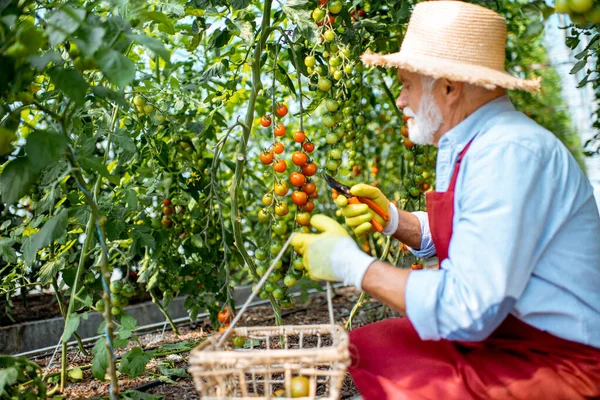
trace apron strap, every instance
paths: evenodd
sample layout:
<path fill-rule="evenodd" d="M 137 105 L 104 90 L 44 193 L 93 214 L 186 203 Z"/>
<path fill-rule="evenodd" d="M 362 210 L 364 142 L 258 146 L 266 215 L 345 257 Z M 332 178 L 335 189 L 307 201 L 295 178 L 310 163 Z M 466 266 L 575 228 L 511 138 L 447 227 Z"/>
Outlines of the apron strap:
<path fill-rule="evenodd" d="M 472 143 L 474 139 L 474 137 L 465 147 L 459 155 L 458 159 L 455 166 L 447 191 L 451 191 L 454 192 L 455 187 L 458 174 L 460 167 L 461 162 L 464 156 Z"/>

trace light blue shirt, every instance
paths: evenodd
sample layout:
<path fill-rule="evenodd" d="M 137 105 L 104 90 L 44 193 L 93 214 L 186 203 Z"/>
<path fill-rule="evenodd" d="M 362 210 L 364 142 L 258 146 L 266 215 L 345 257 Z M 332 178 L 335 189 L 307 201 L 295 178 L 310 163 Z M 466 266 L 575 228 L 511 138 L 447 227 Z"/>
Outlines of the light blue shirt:
<path fill-rule="evenodd" d="M 463 159 L 455 188 L 453 231 L 448 258 L 441 263 L 442 270 L 413 271 L 409 276 L 406 292 L 407 314 L 422 339 L 437 340 L 441 338 L 465 341 L 481 341 L 490 335 L 510 313 L 528 324 L 562 338 L 600 348 L 600 218 L 590 182 L 565 146 L 551 133 L 515 109 L 508 97 L 504 96 L 483 106 L 443 136 L 439 143 L 436 172 L 436 187 L 438 191 L 446 191 L 459 154 L 471 139 L 475 138 Z M 413 251 L 417 256 L 427 258 L 435 255 L 426 212 L 416 213 L 421 222 L 422 242 L 420 251 Z"/>

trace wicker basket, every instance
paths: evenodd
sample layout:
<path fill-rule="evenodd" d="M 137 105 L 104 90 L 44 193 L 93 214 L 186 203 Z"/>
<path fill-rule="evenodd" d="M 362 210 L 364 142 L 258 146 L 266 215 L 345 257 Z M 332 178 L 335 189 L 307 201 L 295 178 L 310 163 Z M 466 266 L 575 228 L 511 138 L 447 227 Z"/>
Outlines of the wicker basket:
<path fill-rule="evenodd" d="M 191 351 L 189 372 L 193 375 L 196 388 L 204 399 L 234 399 L 255 398 L 268 399 L 273 398 L 275 391 L 284 390 L 283 398 L 292 398 L 291 381 L 296 376 L 303 376 L 309 379 L 309 396 L 302 399 L 338 399 L 350 360 L 348 335 L 344 328 L 334 324 L 331 284 L 327 283 L 327 296 L 330 324 L 301 326 L 250 327 L 234 328 L 260 289 L 291 242 L 292 234 L 285 244 L 226 331 L 211 337 Z M 234 348 L 231 339 L 236 336 L 246 338 L 249 348 Z"/>
<path fill-rule="evenodd" d="M 282 397 L 291 399 L 290 384 L 292 377 L 300 375 L 309 378 L 309 396 L 303 399 L 338 399 L 349 361 L 348 334 L 340 325 L 321 325 L 238 328 L 229 333 L 222 346 L 218 346 L 218 341 L 225 333 L 210 338 L 191 352 L 189 371 L 192 375 L 197 389 L 203 399 L 225 399 L 256 398 L 269 399 L 277 389 L 287 390 Z M 233 348 L 230 339 L 235 336 L 247 337 L 248 348 Z"/>

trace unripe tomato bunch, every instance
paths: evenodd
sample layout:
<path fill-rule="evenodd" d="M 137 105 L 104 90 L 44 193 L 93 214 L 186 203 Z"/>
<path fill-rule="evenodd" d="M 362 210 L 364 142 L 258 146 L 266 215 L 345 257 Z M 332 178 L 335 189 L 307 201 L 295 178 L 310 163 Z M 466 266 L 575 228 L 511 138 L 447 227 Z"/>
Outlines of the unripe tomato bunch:
<path fill-rule="evenodd" d="M 594 24 L 600 23 L 600 4 L 594 0 L 555 0 L 555 9 L 557 13 L 568 14 L 573 22 L 577 24 L 593 23 Z"/>
<path fill-rule="evenodd" d="M 344 33 L 346 28 L 342 19 L 335 16 L 342 12 L 344 5 L 340 0 L 322 0 L 312 14 L 314 20 L 317 26 L 317 33 L 321 39 L 321 43 L 316 45 L 304 59 L 304 63 L 307 68 L 311 90 L 324 93 L 322 125 L 329 130 L 324 138 L 329 147 L 328 158 L 324 166 L 332 176 L 337 174 L 342 162 L 344 145 L 343 139 L 347 140 L 346 147 L 350 148 L 359 128 L 365 124 L 365 119 L 361 112 L 357 98 L 352 97 L 352 92 L 360 83 L 360 77 L 354 78 L 354 71 L 362 68 L 352 60 L 352 52 L 348 43 L 344 43 L 340 35 Z"/>
<path fill-rule="evenodd" d="M 156 109 L 154 105 L 148 104 L 145 98 L 139 95 L 133 96 L 133 103 L 135 107 L 139 114 L 150 116 L 154 114 Z M 156 123 L 160 124 L 164 123 L 166 119 L 165 115 L 161 114 L 162 113 L 157 113 L 155 117 Z"/>
<path fill-rule="evenodd" d="M 315 147 L 301 128 L 291 135 L 287 134 L 287 129 L 283 123 L 283 119 L 288 113 L 287 105 L 280 103 L 274 103 L 274 111 L 277 121 L 268 115 L 261 116 L 260 125 L 265 128 L 271 128 L 273 133 L 272 143 L 260 153 L 260 160 L 263 165 L 272 166 L 274 172 L 273 187 L 263 195 L 261 200 L 263 207 L 258 214 L 259 221 L 270 225 L 272 239 L 268 246 L 258 248 L 255 252 L 255 256 L 258 266 L 256 271 L 259 276 L 263 276 L 271 264 L 271 260 L 280 252 L 288 230 L 289 216 L 289 205 L 285 199 L 292 188 L 292 192 L 290 196 L 292 202 L 297 208 L 295 215 L 295 223 L 302 231 L 309 232 L 310 214 L 314 209 L 314 199 L 318 197 L 317 188 L 312 178 L 317 172 L 317 166 L 310 157 Z M 284 267 L 283 262 L 279 261 L 275 270 L 271 275 L 260 293 L 260 298 L 267 298 L 269 293 L 285 307 L 291 304 L 286 287 L 294 286 L 297 279 L 302 278 L 303 268 Z M 293 142 L 297 147 L 291 154 L 291 163 L 296 169 L 285 176 L 284 173 L 288 172 L 288 163 L 282 158 L 285 151 L 285 146 L 283 141 L 288 136 L 292 136 Z M 300 259 L 300 264 L 296 263 L 296 267 L 302 266 Z"/>
<path fill-rule="evenodd" d="M 404 117 L 405 124 L 401 127 L 401 133 L 404 138 L 404 145 L 405 149 L 403 155 L 407 168 L 402 181 L 403 187 L 401 194 L 402 200 L 417 199 L 434 185 L 437 150 L 431 146 L 416 146 L 408 137 L 408 129 L 406 122 L 408 118 Z"/>
<path fill-rule="evenodd" d="M 111 301 L 112 307 L 110 311 L 113 316 L 117 316 L 121 314 L 124 307 L 126 307 L 129 303 L 129 299 L 134 296 L 136 291 L 134 286 L 129 283 L 124 283 L 119 280 L 115 280 L 110 283 L 110 291 Z M 103 299 L 99 299 L 96 303 L 95 307 L 98 312 L 103 313 L 105 310 L 105 303 Z"/>

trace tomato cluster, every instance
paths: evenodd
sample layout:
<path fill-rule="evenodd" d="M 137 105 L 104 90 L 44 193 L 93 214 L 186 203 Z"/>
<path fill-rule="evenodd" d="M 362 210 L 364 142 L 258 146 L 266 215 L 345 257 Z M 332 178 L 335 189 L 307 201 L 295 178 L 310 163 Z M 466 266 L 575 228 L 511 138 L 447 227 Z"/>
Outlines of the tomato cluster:
<path fill-rule="evenodd" d="M 556 0 L 554 6 L 557 13 L 568 14 L 573 22 L 577 24 L 593 23 L 595 24 L 600 23 L 600 3 L 593 0 Z"/>
<path fill-rule="evenodd" d="M 220 325 L 218 329 L 218 332 L 223 332 L 228 329 L 233 318 L 233 313 L 231 309 L 227 306 L 225 306 L 218 314 L 217 318 Z"/>
<path fill-rule="evenodd" d="M 434 147 L 419 146 L 415 146 L 413 142 L 408 138 L 408 130 L 405 124 L 401 129 L 402 136 L 405 136 L 404 141 L 405 151 L 404 149 L 403 157 L 406 162 L 407 170 L 402 180 L 403 188 L 401 192 L 401 198 L 405 200 L 413 198 L 414 199 L 419 198 L 419 196 L 429 190 L 433 186 L 435 177 L 435 170 L 437 151 Z"/>
<path fill-rule="evenodd" d="M 175 222 L 178 233 L 180 234 L 181 238 L 185 238 L 187 234 L 183 231 L 182 222 L 183 214 L 185 214 L 185 204 L 180 204 L 179 200 L 177 205 L 172 204 L 172 200 L 165 198 L 162 202 L 162 207 L 161 212 L 163 216 L 160 222 L 165 228 L 171 228 Z"/>
<path fill-rule="evenodd" d="M 115 280 L 110 283 L 110 291 L 111 301 L 112 307 L 110 311 L 113 316 L 117 316 L 121 314 L 124 307 L 126 307 L 129 303 L 129 299 L 136 294 L 136 289 L 132 284 L 128 283 L 123 284 L 123 282 L 119 280 Z M 105 301 L 101 299 L 96 302 L 95 307 L 97 311 L 103 313 L 105 310 Z"/>

